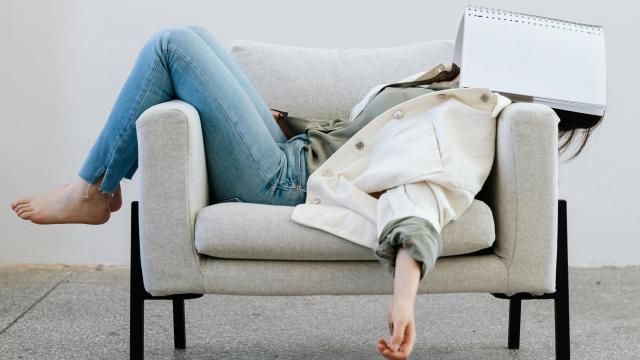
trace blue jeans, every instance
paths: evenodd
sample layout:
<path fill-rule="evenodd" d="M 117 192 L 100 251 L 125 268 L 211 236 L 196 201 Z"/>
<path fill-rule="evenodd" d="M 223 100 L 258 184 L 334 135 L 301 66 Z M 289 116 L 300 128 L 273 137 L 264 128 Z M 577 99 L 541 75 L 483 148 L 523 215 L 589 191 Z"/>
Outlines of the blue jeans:
<path fill-rule="evenodd" d="M 269 108 L 228 52 L 203 27 L 167 27 L 153 35 L 142 48 L 130 73 L 101 132 L 77 175 L 93 185 L 104 174 L 99 191 L 112 196 L 123 177 L 131 179 L 137 168 L 137 141 L 135 121 L 148 107 L 174 99 L 180 99 L 196 107 L 201 120 L 211 198 L 211 202 L 236 201 L 281 205 L 294 205 L 305 202 L 307 177 L 306 155 L 309 141 L 304 132 L 288 139 L 274 120 Z"/>

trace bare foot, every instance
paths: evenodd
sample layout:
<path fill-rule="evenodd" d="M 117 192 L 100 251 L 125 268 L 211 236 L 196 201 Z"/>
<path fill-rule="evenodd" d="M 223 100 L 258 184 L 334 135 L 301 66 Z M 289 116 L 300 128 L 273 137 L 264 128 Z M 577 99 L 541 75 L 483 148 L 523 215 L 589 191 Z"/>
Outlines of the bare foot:
<path fill-rule="evenodd" d="M 391 337 L 389 342 L 385 341 L 384 338 L 379 338 L 376 345 L 378 350 L 385 358 L 395 360 L 404 359 L 408 359 L 415 344 L 416 336 L 414 314 L 414 303 L 412 299 L 404 298 L 394 295 L 393 301 L 389 304 L 387 320 Z"/>
<path fill-rule="evenodd" d="M 104 224 L 110 218 L 110 203 L 107 195 L 103 195 L 97 190 L 103 178 L 98 179 L 97 184 L 89 184 L 84 179 L 79 178 L 54 190 L 21 199 L 12 203 L 11 207 L 22 219 L 31 221 L 37 224 L 60 224 L 67 223 Z M 122 202 L 114 197 L 111 204 L 120 206 Z"/>

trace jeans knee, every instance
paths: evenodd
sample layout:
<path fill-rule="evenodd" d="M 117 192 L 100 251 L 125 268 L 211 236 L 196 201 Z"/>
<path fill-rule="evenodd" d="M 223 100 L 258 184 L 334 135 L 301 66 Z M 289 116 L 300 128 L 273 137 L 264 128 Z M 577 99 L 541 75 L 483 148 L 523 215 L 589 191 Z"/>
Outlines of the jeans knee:
<path fill-rule="evenodd" d="M 188 25 L 184 27 L 192 31 L 197 34 L 207 33 L 207 30 L 201 26 L 197 25 Z"/>
<path fill-rule="evenodd" d="M 154 33 L 148 41 L 159 47 L 162 51 L 179 49 L 183 47 L 195 40 L 200 40 L 199 36 L 192 30 L 190 26 L 168 26 L 161 29 Z"/>

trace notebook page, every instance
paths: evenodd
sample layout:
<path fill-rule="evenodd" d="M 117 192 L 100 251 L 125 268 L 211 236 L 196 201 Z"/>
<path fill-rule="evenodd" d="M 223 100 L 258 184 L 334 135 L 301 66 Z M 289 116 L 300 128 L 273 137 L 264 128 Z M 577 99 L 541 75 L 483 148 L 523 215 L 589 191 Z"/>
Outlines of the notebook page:
<path fill-rule="evenodd" d="M 606 106 L 606 69 L 604 39 L 601 27 L 585 27 L 570 23 L 563 24 L 539 18 L 532 20 L 535 16 L 524 17 L 498 11 L 494 12 L 479 11 L 474 8 L 467 8 L 462 25 L 461 72 L 460 86 L 469 87 L 487 87 L 493 90 L 544 98 Z"/>

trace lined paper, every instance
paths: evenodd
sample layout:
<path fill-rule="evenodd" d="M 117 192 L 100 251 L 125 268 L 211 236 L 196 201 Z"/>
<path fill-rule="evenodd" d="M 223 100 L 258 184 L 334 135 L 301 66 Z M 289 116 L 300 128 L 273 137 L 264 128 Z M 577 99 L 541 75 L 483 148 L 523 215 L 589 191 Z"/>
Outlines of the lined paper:
<path fill-rule="evenodd" d="M 461 68 L 460 87 L 485 87 L 501 93 L 532 97 L 530 101 L 543 103 L 555 108 L 597 115 L 603 115 L 606 104 L 606 56 L 603 30 L 601 26 L 585 24 L 502 10 L 468 5 L 461 20 L 456 42 L 453 61 Z"/>

